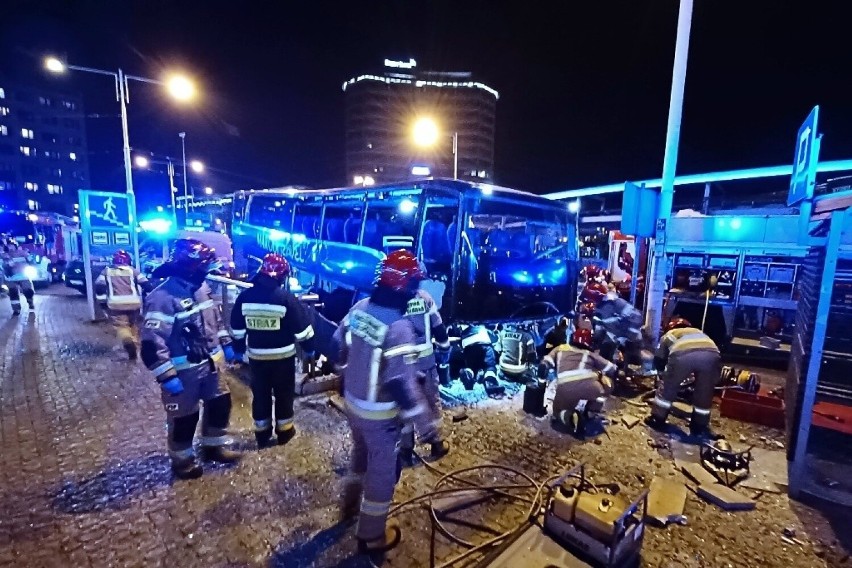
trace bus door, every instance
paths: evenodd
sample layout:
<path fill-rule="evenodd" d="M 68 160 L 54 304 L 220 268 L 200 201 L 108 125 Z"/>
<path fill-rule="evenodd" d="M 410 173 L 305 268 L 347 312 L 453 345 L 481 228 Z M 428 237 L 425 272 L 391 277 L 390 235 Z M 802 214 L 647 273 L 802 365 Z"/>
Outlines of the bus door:
<path fill-rule="evenodd" d="M 424 208 L 418 253 L 426 268 L 428 279 L 422 286 L 434 299 L 439 309 L 451 307 L 454 288 L 454 275 L 458 270 L 460 254 L 458 229 L 459 207 L 459 193 L 442 192 L 438 190 L 428 190 L 423 198 Z M 442 309 L 443 317 L 449 317 L 449 309 Z M 469 258 L 470 255 L 461 254 L 461 258 Z"/>

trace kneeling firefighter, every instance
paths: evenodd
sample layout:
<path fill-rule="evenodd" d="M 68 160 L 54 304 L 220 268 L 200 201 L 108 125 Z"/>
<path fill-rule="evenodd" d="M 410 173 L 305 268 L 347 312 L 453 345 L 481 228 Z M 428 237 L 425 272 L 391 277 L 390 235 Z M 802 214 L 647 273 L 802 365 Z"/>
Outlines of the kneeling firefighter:
<path fill-rule="evenodd" d="M 236 462 L 241 455 L 227 447 L 230 441 L 227 434 L 231 408 L 231 395 L 217 371 L 217 363 L 226 357 L 219 337 L 221 318 L 204 280 L 208 269 L 215 261 L 214 250 L 196 239 L 180 239 L 175 242 L 168 262 L 157 269 L 154 274 L 167 279 L 149 294 L 145 303 L 141 353 L 142 361 L 154 375 L 162 390 L 162 401 L 168 417 L 168 447 L 174 473 L 178 478 L 196 478 L 202 474 L 202 467 L 196 460 L 193 449 L 193 440 L 200 413 L 200 402 L 204 405 L 201 445 L 205 459 L 226 463 Z"/>
<path fill-rule="evenodd" d="M 295 360 L 297 341 L 302 344 L 303 356 L 307 361 L 313 358 L 313 330 L 307 308 L 292 294 L 283 287 L 291 273 L 289 262 L 280 254 L 270 253 L 265 256 L 257 273 L 252 280 L 253 286 L 240 293 L 231 312 L 231 327 L 235 342 L 235 350 L 238 355 L 246 354 L 251 368 L 252 413 L 255 425 L 255 435 L 259 447 L 269 446 L 273 431 L 273 392 L 275 396 L 275 429 L 279 446 L 285 444 L 295 435 L 294 405 L 296 369 Z"/>
<path fill-rule="evenodd" d="M 642 313 L 631 304 L 619 296 L 615 290 L 611 289 L 598 304 L 595 313 L 595 323 L 597 323 L 595 342 L 599 347 L 600 355 L 613 362 L 618 347 L 622 347 L 626 363 L 641 363 L 642 336 L 641 327 L 643 323 Z"/>
<path fill-rule="evenodd" d="M 531 366 L 535 364 L 537 358 L 535 342 L 532 333 L 522 326 L 508 325 L 500 333 L 498 342 L 499 360 L 499 368 L 504 377 L 519 382 L 527 380 Z"/>
<path fill-rule="evenodd" d="M 421 389 L 421 393 L 432 419 L 436 425 L 440 425 L 441 419 L 440 384 L 438 367 L 447 368 L 449 363 L 450 345 L 448 334 L 434 300 L 428 292 L 419 288 L 416 292 L 415 297 L 407 303 L 406 317 L 412 324 L 415 335 L 418 358 L 416 365 L 417 379 Z M 401 463 L 406 466 L 414 465 L 414 423 L 408 423 L 403 426 L 400 453 Z M 432 459 L 437 459 L 449 453 L 449 444 L 441 438 L 439 429 L 438 434 L 430 449 Z M 425 267 L 420 263 L 420 270 L 426 276 Z"/>
<path fill-rule="evenodd" d="M 132 266 L 132 257 L 125 250 L 118 250 L 113 254 L 111 266 L 104 269 L 96 279 L 94 285 L 96 299 L 104 306 L 118 338 L 131 360 L 135 360 L 137 356 L 137 340 L 142 304 L 142 291 L 150 291 L 149 281 L 146 276 Z"/>
<path fill-rule="evenodd" d="M 414 422 L 423 442 L 430 443 L 438 441 L 437 424 L 421 398 L 417 377 L 418 354 L 414 327 L 405 315 L 409 301 L 413 298 L 423 276 L 416 257 L 407 251 L 396 251 L 389 254 L 379 265 L 374 288 L 369 298 L 357 303 L 343 320 L 336 333 L 336 340 L 341 349 L 340 361 L 346 363 L 343 380 L 346 413 L 353 439 L 351 474 L 344 485 L 341 515 L 344 519 L 354 516 L 360 499 L 360 511 L 357 536 L 360 551 L 367 554 L 380 553 L 394 547 L 402 537 L 398 525 L 386 522 L 401 468 L 398 453 L 401 429 L 404 422 Z"/>
<path fill-rule="evenodd" d="M 480 325 L 473 325 L 463 330 L 461 334 L 461 343 L 464 361 L 464 366 L 460 371 L 460 379 L 467 390 L 472 390 L 477 382 L 481 381 L 487 391 L 498 387 L 497 376 L 497 358 L 494 346 L 498 339 L 494 333 L 484 326 Z"/>
<path fill-rule="evenodd" d="M 652 404 L 652 411 L 646 422 L 649 426 L 659 429 L 664 427 L 668 414 L 682 384 L 694 373 L 695 379 L 693 401 L 693 410 L 690 422 L 690 434 L 694 437 L 716 438 L 709 428 L 714 389 L 720 377 L 720 352 L 713 340 L 699 329 L 695 328 L 685 318 L 674 318 L 667 325 L 654 358 L 655 367 L 663 373 L 663 377 Z"/>
<path fill-rule="evenodd" d="M 592 331 L 587 329 L 578 329 L 572 335 L 570 344 L 557 347 L 542 359 L 539 370 L 539 377 L 546 377 L 551 370 L 555 370 L 557 383 L 553 406 L 553 417 L 573 429 L 577 435 L 583 435 L 590 414 L 601 411 L 606 398 L 612 391 L 612 378 L 617 370 L 615 365 L 592 351 Z"/>

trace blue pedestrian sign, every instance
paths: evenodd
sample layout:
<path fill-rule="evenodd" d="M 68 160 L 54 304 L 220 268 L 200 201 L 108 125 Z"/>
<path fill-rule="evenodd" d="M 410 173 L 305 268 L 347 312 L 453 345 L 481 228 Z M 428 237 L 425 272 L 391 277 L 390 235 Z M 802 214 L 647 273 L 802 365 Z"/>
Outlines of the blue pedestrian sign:
<path fill-rule="evenodd" d="M 792 206 L 812 197 L 814 191 L 819 149 L 819 143 L 817 131 L 818 124 L 819 106 L 815 106 L 799 129 L 794 152 L 793 169 L 787 201 L 787 206 Z"/>
<path fill-rule="evenodd" d="M 87 212 L 90 225 L 93 229 L 105 228 L 110 229 L 120 229 L 124 231 L 129 231 L 131 224 L 130 204 L 127 194 L 120 193 L 90 192 L 88 196 L 88 207 Z"/>

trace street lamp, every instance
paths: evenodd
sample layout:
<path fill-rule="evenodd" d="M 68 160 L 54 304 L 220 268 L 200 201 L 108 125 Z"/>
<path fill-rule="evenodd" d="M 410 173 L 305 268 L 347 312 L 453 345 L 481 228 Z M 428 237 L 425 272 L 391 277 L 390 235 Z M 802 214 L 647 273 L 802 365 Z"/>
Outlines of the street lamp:
<path fill-rule="evenodd" d="M 193 160 L 189 162 L 190 167 L 194 173 L 203 173 L 205 168 L 203 163 L 197 160 Z"/>
<path fill-rule="evenodd" d="M 436 145 L 441 132 L 435 120 L 429 117 L 421 117 L 415 121 L 412 132 L 413 139 L 416 145 L 428 148 Z M 452 150 L 454 163 L 453 170 L 453 179 L 458 179 L 458 132 L 453 132 L 451 136 L 452 140 Z"/>
<path fill-rule="evenodd" d="M 143 169 L 147 169 L 150 164 L 150 160 L 146 157 L 141 155 L 137 155 L 134 159 L 134 164 L 139 168 Z"/>
<path fill-rule="evenodd" d="M 205 195 L 212 195 L 214 192 L 213 188 L 208 186 L 209 187 L 205 187 L 204 190 Z"/>
<path fill-rule="evenodd" d="M 167 167 L 167 173 L 169 180 L 169 190 L 174 223 L 177 226 L 176 199 L 176 195 L 177 189 L 174 183 L 174 178 L 175 174 L 173 157 L 165 156 L 165 160 L 153 160 L 143 155 L 137 155 L 134 159 L 135 165 L 141 169 L 147 169 L 151 164 L 164 165 Z"/>
<path fill-rule="evenodd" d="M 120 67 L 116 72 L 74 65 L 70 65 L 58 58 L 51 56 L 44 59 L 44 65 L 47 70 L 56 74 L 63 73 L 69 70 L 85 72 L 113 77 L 116 87 L 116 94 L 120 104 L 123 141 L 123 150 L 126 184 L 126 191 L 129 197 L 132 221 L 136 223 L 136 207 L 133 187 L 127 112 L 126 106 L 129 102 L 129 90 L 128 81 L 132 80 L 166 87 L 171 94 L 179 100 L 185 100 L 193 95 L 195 90 L 193 85 L 187 78 L 175 75 L 166 82 L 133 75 L 126 75 Z M 139 247 L 138 236 L 135 229 L 130 232 L 133 241 L 134 257 L 137 268 L 139 267 Z"/>

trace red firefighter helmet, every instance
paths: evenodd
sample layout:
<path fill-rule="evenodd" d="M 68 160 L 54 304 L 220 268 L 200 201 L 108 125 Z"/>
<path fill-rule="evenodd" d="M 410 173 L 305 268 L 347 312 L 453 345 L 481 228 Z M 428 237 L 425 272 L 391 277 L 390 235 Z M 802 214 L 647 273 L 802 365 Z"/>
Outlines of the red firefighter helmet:
<path fill-rule="evenodd" d="M 608 291 L 607 285 L 596 281 L 591 281 L 586 284 L 581 293 L 580 298 L 582 303 L 594 303 L 596 304 L 604 298 Z"/>
<path fill-rule="evenodd" d="M 114 265 L 119 266 L 130 266 L 132 263 L 132 257 L 127 251 L 123 250 L 117 250 L 113 255 L 112 261 Z"/>
<path fill-rule="evenodd" d="M 675 329 L 682 328 L 692 327 L 692 324 L 687 319 L 680 317 L 675 317 L 668 322 L 665 327 L 665 331 L 666 333 Z"/>
<path fill-rule="evenodd" d="M 406 250 L 398 250 L 391 253 L 379 263 L 375 281 L 375 285 L 389 288 L 399 292 L 410 290 L 425 278 L 417 258 L 414 254 Z"/>
<path fill-rule="evenodd" d="M 289 262 L 281 255 L 277 253 L 268 253 L 264 258 L 257 274 L 263 274 L 272 278 L 282 284 L 290 274 L 291 270 Z"/>
<path fill-rule="evenodd" d="M 596 304 L 593 302 L 586 302 L 581 304 L 577 310 L 579 314 L 584 315 L 588 317 L 592 317 L 596 309 Z"/>
<path fill-rule="evenodd" d="M 584 328 L 580 328 L 575 330 L 571 337 L 571 345 L 585 349 L 592 350 L 592 343 L 593 333 L 591 329 Z"/>
<path fill-rule="evenodd" d="M 184 238 L 186 239 L 178 239 L 173 246 L 169 260 L 176 268 L 187 273 L 193 273 L 199 270 L 206 271 L 216 260 L 215 250 L 204 243 L 196 239 Z"/>

